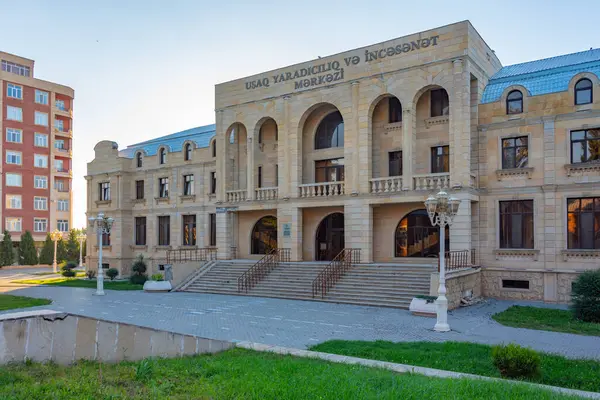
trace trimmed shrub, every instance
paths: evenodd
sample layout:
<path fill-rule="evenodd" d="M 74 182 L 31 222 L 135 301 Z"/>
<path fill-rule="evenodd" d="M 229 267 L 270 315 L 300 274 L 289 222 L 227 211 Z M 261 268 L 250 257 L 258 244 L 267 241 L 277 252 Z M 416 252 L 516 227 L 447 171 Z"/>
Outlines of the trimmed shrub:
<path fill-rule="evenodd" d="M 153 274 L 150 279 L 153 281 L 163 281 L 164 279 L 162 274 L 158 273 L 157 274 Z"/>
<path fill-rule="evenodd" d="M 110 279 L 111 281 L 115 279 L 118 275 L 118 270 L 115 268 L 111 268 L 107 270 L 106 274 Z"/>
<path fill-rule="evenodd" d="M 139 275 L 133 274 L 135 275 L 131 275 L 130 279 L 130 283 L 135 284 L 143 285 L 147 280 L 147 275 Z"/>
<path fill-rule="evenodd" d="M 600 323 L 600 269 L 597 270 L 587 271 L 578 276 L 578 278 L 574 281 L 572 291 L 572 303 L 571 308 L 576 318 L 588 322 L 593 322 Z"/>
<path fill-rule="evenodd" d="M 30 231 L 26 231 L 22 234 L 19 246 L 19 261 L 21 265 L 38 265 L 38 257 L 33 238 Z"/>
<path fill-rule="evenodd" d="M 14 260 L 13 244 L 12 242 L 10 233 L 6 229 L 4 232 L 4 237 L 2 242 L 0 246 L 0 266 L 9 266 L 13 264 Z"/>
<path fill-rule="evenodd" d="M 530 348 L 525 348 L 515 344 L 493 346 L 492 353 L 493 363 L 499 371 L 502 376 L 508 378 L 532 378 L 539 375 L 541 362 L 539 354 Z"/>
<path fill-rule="evenodd" d="M 95 278 L 96 278 L 96 274 L 97 274 L 95 270 L 87 270 L 86 273 L 87 279 L 91 280 Z"/>
<path fill-rule="evenodd" d="M 140 254 L 136 259 L 132 265 L 132 270 L 135 274 L 142 275 L 146 273 L 147 269 L 147 265 L 143 257 L 144 256 Z"/>
<path fill-rule="evenodd" d="M 76 262 L 69 262 L 62 266 L 61 269 L 61 274 L 65 277 L 75 277 L 77 273 L 73 270 L 78 266 Z"/>

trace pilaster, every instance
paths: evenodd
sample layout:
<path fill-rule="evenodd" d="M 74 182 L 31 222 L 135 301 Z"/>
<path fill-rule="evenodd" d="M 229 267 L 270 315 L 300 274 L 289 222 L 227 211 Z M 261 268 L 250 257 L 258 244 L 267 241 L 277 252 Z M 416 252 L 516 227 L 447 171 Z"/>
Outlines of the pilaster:
<path fill-rule="evenodd" d="M 223 118 L 224 110 L 216 110 L 216 136 L 215 141 L 217 149 L 216 176 L 217 183 L 216 192 L 216 199 L 219 204 L 226 200 L 226 181 L 225 177 L 227 176 L 226 171 L 228 152 L 227 142 L 225 139 L 225 128 L 223 125 Z"/>
<path fill-rule="evenodd" d="M 470 103 L 470 77 L 467 60 L 458 59 L 453 61 L 453 75 L 452 90 L 450 94 L 450 152 L 451 156 L 450 165 L 450 176 L 451 186 L 469 187 L 470 183 L 471 152 Z"/>
<path fill-rule="evenodd" d="M 303 216 L 302 209 L 288 204 L 284 204 L 279 206 L 277 210 L 278 230 L 278 247 L 283 248 L 289 248 L 291 253 L 291 261 L 302 261 L 302 255 L 303 251 L 302 242 L 302 236 Z"/>
<path fill-rule="evenodd" d="M 373 214 L 371 205 L 362 200 L 356 199 L 352 199 L 347 201 L 344 207 L 345 248 L 357 248 L 361 250 L 361 262 L 373 262 Z"/>
<path fill-rule="evenodd" d="M 254 138 L 254 130 L 248 131 L 247 127 L 247 165 L 246 174 L 247 196 L 247 200 L 250 201 L 254 200 L 255 196 L 255 187 L 256 181 L 257 171 L 255 171 L 255 155 L 257 149 L 255 149 L 256 146 Z M 243 167 L 240 164 L 238 167 L 239 168 Z"/>
<path fill-rule="evenodd" d="M 352 97 L 352 139 L 350 144 L 352 153 L 352 187 L 350 193 L 355 196 L 360 192 L 360 165 L 359 148 L 360 144 L 359 135 L 359 110 L 360 84 L 357 80 L 351 83 Z"/>
<path fill-rule="evenodd" d="M 281 199 L 285 199 L 291 197 L 290 182 L 290 166 L 291 162 L 290 153 L 290 102 L 291 96 L 287 95 L 283 97 L 283 119 L 278 126 L 278 135 L 279 139 L 278 148 L 278 157 L 279 173 L 277 185 L 278 185 L 278 197 Z"/>
<path fill-rule="evenodd" d="M 469 250 L 473 249 L 471 241 L 472 237 L 472 222 L 471 201 L 466 193 L 453 193 L 452 195 L 461 200 L 461 202 L 457 213 L 450 228 L 450 251 Z"/>
<path fill-rule="evenodd" d="M 416 143 L 416 116 L 410 108 L 404 108 L 402 111 L 402 135 L 402 182 L 403 190 L 412 190 L 413 173 L 414 159 L 413 161 L 414 150 Z"/>
<path fill-rule="evenodd" d="M 233 231 L 232 222 L 229 213 L 224 212 L 216 214 L 216 232 L 218 248 L 217 255 L 218 259 L 232 259 L 232 250 L 231 248 L 233 244 L 232 239 Z"/>

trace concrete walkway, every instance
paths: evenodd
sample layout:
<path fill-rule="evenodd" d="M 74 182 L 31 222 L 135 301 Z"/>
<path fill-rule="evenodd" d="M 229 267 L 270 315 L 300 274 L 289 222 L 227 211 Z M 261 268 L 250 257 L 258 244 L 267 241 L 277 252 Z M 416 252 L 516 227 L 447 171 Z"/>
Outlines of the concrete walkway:
<path fill-rule="evenodd" d="M 431 331 L 435 321 L 430 318 L 413 316 L 406 310 L 305 301 L 222 295 L 183 293 L 146 293 L 139 291 L 106 291 L 107 295 L 103 297 L 93 296 L 94 290 L 90 289 L 57 287 L 36 287 L 20 288 L 0 286 L 0 292 L 53 299 L 53 305 L 43 307 L 77 314 L 222 340 L 245 341 L 296 348 L 302 348 L 331 339 L 409 341 L 468 341 L 487 344 L 515 342 L 542 351 L 555 353 L 575 358 L 589 358 L 600 359 L 600 337 L 594 337 L 505 327 L 492 320 L 491 315 L 517 303 L 513 302 L 492 300 L 470 307 L 451 312 L 449 319 L 453 332 L 439 333 Z M 538 306 L 544 304 L 520 302 Z"/>

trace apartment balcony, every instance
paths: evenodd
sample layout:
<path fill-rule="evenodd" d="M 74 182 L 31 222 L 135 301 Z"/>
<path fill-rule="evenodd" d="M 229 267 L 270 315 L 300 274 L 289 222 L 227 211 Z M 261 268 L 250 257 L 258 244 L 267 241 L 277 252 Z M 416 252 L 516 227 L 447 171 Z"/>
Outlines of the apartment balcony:
<path fill-rule="evenodd" d="M 53 129 L 53 132 L 57 135 L 63 136 L 65 137 L 72 138 L 73 134 L 71 129 L 67 130 L 63 128 L 60 128 L 55 126 Z"/>
<path fill-rule="evenodd" d="M 58 186 L 60 187 L 55 187 L 54 190 L 56 190 L 58 192 L 62 193 L 66 193 L 70 192 L 70 189 L 67 187 L 62 187 Z"/>
<path fill-rule="evenodd" d="M 303 184 L 299 185 L 299 197 L 302 198 L 329 197 L 338 196 L 343 196 L 345 193 L 345 183 L 342 181 L 336 181 L 334 182 L 327 182 L 315 183 Z"/>
<path fill-rule="evenodd" d="M 450 173 L 430 173 L 428 174 L 419 174 L 413 176 L 413 190 L 424 191 L 433 191 L 443 189 L 450 189 Z"/>
<path fill-rule="evenodd" d="M 55 105 L 53 108 L 54 113 L 59 116 L 70 118 L 72 118 L 73 115 L 72 110 L 68 109 L 67 109 L 63 106 L 59 106 Z"/>
<path fill-rule="evenodd" d="M 370 180 L 370 192 L 373 194 L 381 194 L 398 193 L 402 192 L 403 186 L 403 180 L 402 176 L 393 176 L 391 177 L 374 178 Z"/>
<path fill-rule="evenodd" d="M 59 147 L 55 147 L 55 149 L 60 157 L 67 157 L 72 158 L 72 150 L 70 149 Z"/>
<path fill-rule="evenodd" d="M 255 189 L 255 200 L 263 201 L 268 200 L 274 200 L 278 198 L 278 187 L 261 187 L 263 188 L 259 188 Z"/>
<path fill-rule="evenodd" d="M 230 190 L 226 191 L 226 194 L 227 202 L 232 203 L 236 203 L 244 201 L 246 201 L 247 197 L 247 189 L 239 189 L 237 190 Z"/>
<path fill-rule="evenodd" d="M 72 170 L 68 169 L 63 167 L 64 168 L 54 168 L 53 170 L 55 175 L 58 176 L 66 177 L 71 178 L 72 176 Z"/>

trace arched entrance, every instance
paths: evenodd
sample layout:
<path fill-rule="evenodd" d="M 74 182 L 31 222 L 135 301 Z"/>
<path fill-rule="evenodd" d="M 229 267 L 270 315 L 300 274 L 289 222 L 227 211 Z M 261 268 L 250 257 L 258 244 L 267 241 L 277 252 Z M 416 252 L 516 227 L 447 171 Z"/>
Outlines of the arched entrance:
<path fill-rule="evenodd" d="M 317 229 L 315 249 L 316 249 L 315 259 L 319 261 L 330 261 L 344 249 L 344 214 L 337 212 L 329 215 L 322 220 Z"/>
<path fill-rule="evenodd" d="M 254 225 L 251 236 L 251 254 L 267 254 L 273 249 L 277 248 L 277 218 L 274 216 L 264 216 Z"/>
<path fill-rule="evenodd" d="M 428 215 L 426 209 L 420 209 L 407 214 L 400 222 L 397 227 L 395 233 L 395 257 L 439 257 L 439 227 L 432 226 Z M 450 247 L 449 229 L 446 225 L 445 238 L 445 247 L 448 251 Z"/>

